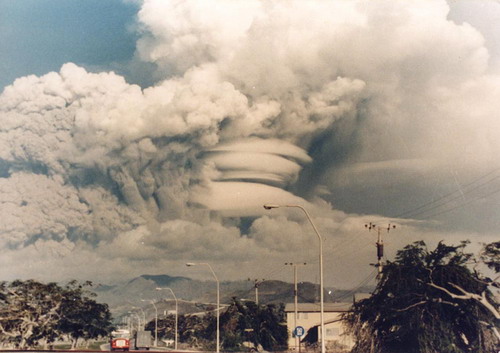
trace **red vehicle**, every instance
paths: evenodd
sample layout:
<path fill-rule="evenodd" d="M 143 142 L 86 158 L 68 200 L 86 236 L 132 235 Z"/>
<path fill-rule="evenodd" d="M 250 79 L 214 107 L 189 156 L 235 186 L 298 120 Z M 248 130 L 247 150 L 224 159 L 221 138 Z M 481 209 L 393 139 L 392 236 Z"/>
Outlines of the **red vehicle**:
<path fill-rule="evenodd" d="M 117 350 L 125 351 L 129 351 L 130 347 L 130 334 L 129 330 L 121 329 L 117 329 L 119 330 L 114 331 L 111 333 L 110 346 L 110 350 L 113 351 L 119 351 Z"/>

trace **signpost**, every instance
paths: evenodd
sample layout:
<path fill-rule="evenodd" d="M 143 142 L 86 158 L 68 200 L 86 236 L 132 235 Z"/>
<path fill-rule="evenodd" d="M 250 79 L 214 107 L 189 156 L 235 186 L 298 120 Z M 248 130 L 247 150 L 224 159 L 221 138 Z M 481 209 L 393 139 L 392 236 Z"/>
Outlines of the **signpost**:
<path fill-rule="evenodd" d="M 299 337 L 299 342 L 298 340 L 299 346 L 298 344 L 299 349 L 299 353 L 301 352 L 300 339 L 305 333 L 305 331 L 304 327 L 300 326 L 296 326 L 293 332 L 296 337 Z"/>
<path fill-rule="evenodd" d="M 304 335 L 305 334 L 305 330 L 304 327 L 300 326 L 297 326 L 294 330 L 294 332 L 295 336 L 300 337 Z"/>

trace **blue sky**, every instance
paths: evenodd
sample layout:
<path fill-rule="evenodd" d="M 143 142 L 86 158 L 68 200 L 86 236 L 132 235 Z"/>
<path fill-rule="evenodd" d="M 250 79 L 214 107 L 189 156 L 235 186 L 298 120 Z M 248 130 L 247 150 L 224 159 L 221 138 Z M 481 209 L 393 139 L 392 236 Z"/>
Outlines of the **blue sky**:
<path fill-rule="evenodd" d="M 72 62 L 97 71 L 113 69 L 130 61 L 133 57 L 138 36 L 134 24 L 139 5 L 132 2 L 125 2 L 118 0 L 5 0 L 0 0 L 0 88 L 10 84 L 17 78 L 29 74 L 41 75 L 53 71 L 58 71 L 64 63 Z"/>

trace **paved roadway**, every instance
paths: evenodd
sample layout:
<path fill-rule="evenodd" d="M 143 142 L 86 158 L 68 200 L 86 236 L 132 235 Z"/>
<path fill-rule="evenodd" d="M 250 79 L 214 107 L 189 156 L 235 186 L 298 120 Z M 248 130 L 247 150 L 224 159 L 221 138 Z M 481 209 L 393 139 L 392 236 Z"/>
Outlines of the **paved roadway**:
<path fill-rule="evenodd" d="M 78 353 L 107 352 L 111 352 L 109 349 L 109 344 L 101 344 L 101 350 L 87 350 L 83 349 L 77 350 L 79 349 L 73 350 L 28 350 L 8 349 L 4 349 L 0 348 L 0 353 L 4 352 L 7 353 L 11 352 L 14 353 L 19 353 L 23 352 L 32 353 L 38 353 L 59 352 L 64 353 L 68 352 L 69 353 Z M 137 353 L 157 352 L 170 353 L 214 353 L 212 352 L 197 351 L 177 350 L 177 351 L 164 348 L 155 348 L 153 347 L 149 350 L 130 350 L 130 352 Z M 113 351 L 115 353 L 118 351 Z"/>
<path fill-rule="evenodd" d="M 111 352 L 110 349 L 109 344 L 103 344 L 100 346 L 100 350 L 81 349 L 71 350 L 28 350 L 8 349 L 4 349 L 0 348 L 0 353 L 10 353 L 8 352 L 15 353 L 19 353 L 23 352 L 32 353 L 43 353 L 56 352 L 67 353 L 65 352 L 72 353 L 90 353 L 94 352 L 98 353 L 103 352 Z M 175 351 L 175 350 L 162 347 L 151 347 L 151 350 L 130 350 L 130 352 L 137 353 L 157 352 L 170 353 L 210 353 L 208 352 L 199 351 L 179 350 Z M 115 353 L 118 351 L 113 351 Z"/>

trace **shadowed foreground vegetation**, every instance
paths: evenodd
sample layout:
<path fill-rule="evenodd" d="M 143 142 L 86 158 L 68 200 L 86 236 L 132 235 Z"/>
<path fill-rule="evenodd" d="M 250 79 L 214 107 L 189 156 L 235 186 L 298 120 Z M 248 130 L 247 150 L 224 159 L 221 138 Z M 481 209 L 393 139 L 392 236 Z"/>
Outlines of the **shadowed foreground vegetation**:
<path fill-rule="evenodd" d="M 93 298 L 96 295 L 85 288 L 92 285 L 89 281 L 82 284 L 72 281 L 63 287 L 55 283 L 44 284 L 33 280 L 22 281 L 18 280 L 8 283 L 4 282 L 0 283 L 0 344 L 11 346 L 23 349 L 42 345 L 48 349 L 54 341 L 65 339 L 71 341 L 71 348 L 75 348 L 79 339 L 88 340 L 108 336 L 113 328 L 111 315 L 107 305 L 96 302 Z"/>

